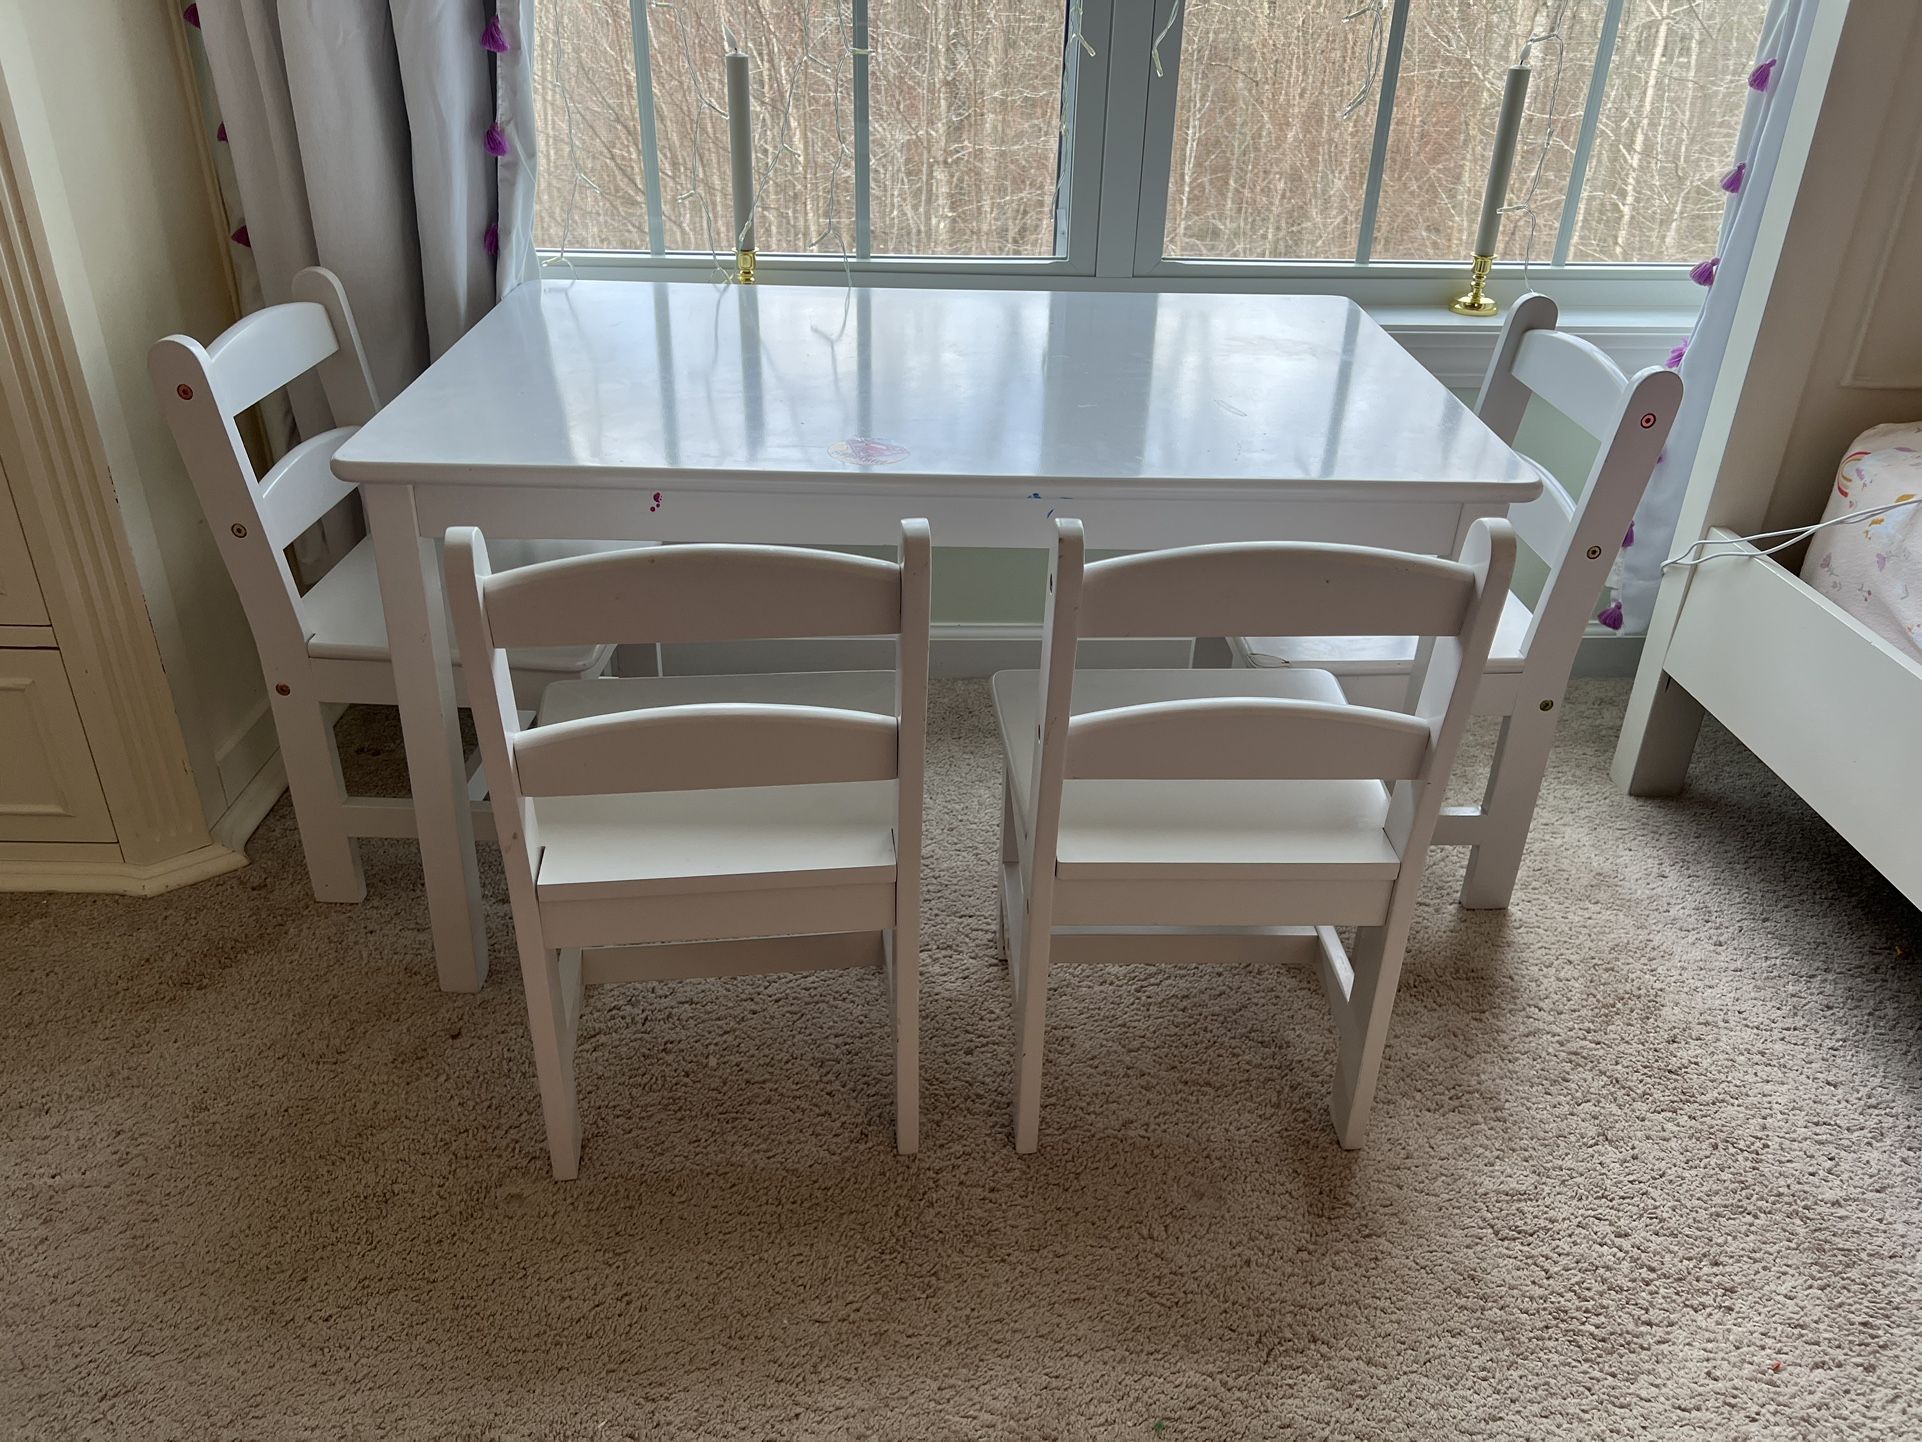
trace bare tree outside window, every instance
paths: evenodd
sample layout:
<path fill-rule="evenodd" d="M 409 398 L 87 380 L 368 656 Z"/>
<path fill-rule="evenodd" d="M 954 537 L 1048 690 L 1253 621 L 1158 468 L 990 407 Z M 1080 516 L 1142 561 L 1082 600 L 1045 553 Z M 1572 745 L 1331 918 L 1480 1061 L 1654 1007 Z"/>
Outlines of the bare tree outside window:
<path fill-rule="evenodd" d="M 1182 21 L 1164 247 L 1170 257 L 1353 262 L 1358 252 L 1391 0 L 1187 0 Z M 1073 0 L 868 0 L 871 252 L 878 256 L 1049 257 L 1057 252 L 1056 208 L 1064 161 L 1064 65 Z M 644 8 L 665 251 L 731 254 L 723 59 L 729 34 L 754 58 L 759 246 L 764 253 L 853 254 L 856 174 L 853 0 L 647 0 Z M 1565 258 L 1577 262 L 1676 262 L 1712 253 L 1724 199 L 1714 182 L 1729 167 L 1766 0 L 1624 0 L 1597 109 L 1595 137 Z M 1370 253 L 1375 260 L 1459 260 L 1468 253 L 1505 71 L 1556 5 L 1531 0 L 1410 0 Z M 536 115 L 541 153 L 536 242 L 544 248 L 646 252 L 650 246 L 631 0 L 536 0 Z M 1562 211 L 1610 0 L 1565 0 L 1556 37 L 1539 39 L 1512 204 L 1502 258 L 1549 263 L 1564 235 Z M 1147 56 L 1081 58 L 1084 65 L 1149 63 Z"/>

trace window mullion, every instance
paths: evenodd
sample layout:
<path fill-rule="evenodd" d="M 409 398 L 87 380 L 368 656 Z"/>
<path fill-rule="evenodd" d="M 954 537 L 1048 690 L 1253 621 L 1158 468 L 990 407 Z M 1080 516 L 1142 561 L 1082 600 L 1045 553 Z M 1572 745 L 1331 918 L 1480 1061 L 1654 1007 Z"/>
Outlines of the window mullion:
<path fill-rule="evenodd" d="M 1152 37 L 1154 0 L 1111 0 L 1103 69 L 1106 81 L 1100 125 L 1099 182 L 1093 273 L 1102 276 L 1126 276 L 1134 273 L 1138 207 L 1141 193 L 1142 150 L 1148 98 L 1148 48 Z"/>
<path fill-rule="evenodd" d="M 1148 274 L 1160 267 L 1166 251 L 1166 225 L 1186 6 L 1183 0 L 1148 0 L 1148 25 L 1143 48 L 1134 58 L 1147 93 L 1139 153 L 1138 200 L 1134 234 L 1134 274 Z M 1161 73 L 1155 72 L 1157 56 Z"/>
<path fill-rule="evenodd" d="M 1055 202 L 1055 253 L 1075 274 L 1095 273 L 1103 190 L 1111 56 L 1115 26 L 1115 0 L 1070 0 L 1067 6 L 1062 75 L 1062 121 Z"/>
<path fill-rule="evenodd" d="M 1382 64 L 1378 93 L 1377 113 L 1358 229 L 1356 260 L 1357 265 L 1369 265 L 1372 256 L 1379 203 L 1392 124 L 1410 4 L 1410 0 L 1394 0 Z"/>
<path fill-rule="evenodd" d="M 654 96 L 651 71 L 651 42 L 646 0 L 630 0 L 630 5 L 636 81 L 636 98 L 639 124 L 649 251 L 656 258 L 665 255 L 664 219 Z"/>
<path fill-rule="evenodd" d="M 1582 122 L 1572 160 L 1552 263 L 1555 267 L 1567 264 L 1578 219 L 1580 200 L 1599 125 L 1599 117 L 1618 36 L 1625 0 L 1607 0 Z"/>

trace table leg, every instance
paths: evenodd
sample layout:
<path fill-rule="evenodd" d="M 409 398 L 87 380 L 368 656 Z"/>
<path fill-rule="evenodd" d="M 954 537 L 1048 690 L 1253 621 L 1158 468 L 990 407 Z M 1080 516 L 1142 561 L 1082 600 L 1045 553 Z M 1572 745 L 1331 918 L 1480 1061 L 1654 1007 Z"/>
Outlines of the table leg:
<path fill-rule="evenodd" d="M 375 551 L 425 880 L 437 970 L 443 991 L 479 991 L 487 971 L 486 933 L 480 910 L 479 882 L 444 608 L 430 603 L 426 567 L 439 564 L 431 542 L 420 536 L 412 487 L 372 484 L 361 489 Z"/>

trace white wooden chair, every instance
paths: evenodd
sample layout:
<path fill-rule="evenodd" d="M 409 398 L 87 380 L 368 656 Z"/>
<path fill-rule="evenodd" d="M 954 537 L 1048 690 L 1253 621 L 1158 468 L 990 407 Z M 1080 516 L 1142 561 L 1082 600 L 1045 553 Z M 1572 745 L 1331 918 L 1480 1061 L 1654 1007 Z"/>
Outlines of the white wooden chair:
<path fill-rule="evenodd" d="M 1549 567 L 1549 576 L 1533 609 L 1512 592 L 1506 602 L 1477 698 L 1478 712 L 1505 717 L 1481 805 L 1445 808 L 1436 830 L 1435 843 L 1473 847 L 1460 898 L 1466 908 L 1505 908 L 1512 895 L 1575 655 L 1679 406 L 1683 386 L 1677 373 L 1654 366 L 1628 378 L 1591 343 L 1556 330 L 1557 309 L 1550 297 L 1531 293 L 1518 300 L 1507 319 L 1476 404 L 1479 416 L 1500 437 L 1512 444 L 1531 396 L 1547 403 L 1598 442 L 1598 450 L 1579 503 L 1542 467 L 1543 494 L 1511 514 L 1520 539 Z M 1310 666 L 1337 674 L 1348 698 L 1374 705 L 1404 706 L 1418 644 L 1413 636 L 1231 637 L 1238 661 L 1258 667 Z"/>
<path fill-rule="evenodd" d="M 1013 1127 L 1018 1152 L 1037 1147 L 1047 989 L 1053 965 L 1079 961 L 1318 961 L 1340 1038 L 1332 1113 L 1342 1146 L 1362 1145 L 1419 882 L 1446 784 L 1513 570 L 1514 534 L 1505 520 L 1476 521 L 1457 561 L 1330 544 L 1258 543 L 1192 547 L 1084 564 L 1080 522 L 1059 520 L 1040 672 L 998 673 L 992 687 L 1006 759 L 1000 937 L 1013 977 L 1018 1044 Z M 1075 672 L 1076 641 L 1087 637 L 1236 635 L 1258 622 L 1294 634 L 1416 634 L 1434 637 L 1418 670 L 1412 714 L 1350 704 L 1330 673 L 1309 668 Z M 1352 957 L 1333 929 L 1359 928 Z"/>
<path fill-rule="evenodd" d="M 348 704 L 395 705 L 395 689 L 371 542 L 363 540 L 304 595 L 298 591 L 284 552 L 294 539 L 356 488 L 333 476 L 332 455 L 379 404 L 341 282 L 332 273 L 312 267 L 294 277 L 295 302 L 255 311 L 205 346 L 180 334 L 164 338 L 149 350 L 149 374 L 247 616 L 260 655 L 314 894 L 322 902 L 358 902 L 366 892 L 356 838 L 416 835 L 414 812 L 406 799 L 349 797 L 345 790 L 330 708 Z M 257 475 L 236 426 L 236 416 L 288 382 L 316 369 L 339 427 L 298 444 L 263 475 Z M 522 705 L 532 707 L 548 682 L 599 674 L 613 648 L 575 645 L 515 655 L 515 689 Z M 523 542 L 503 558 L 512 564 L 576 553 L 580 546 Z M 477 798 L 476 822 L 486 834 L 489 822 Z"/>
<path fill-rule="evenodd" d="M 553 1173 L 562 1180 L 577 1175 L 580 1137 L 572 1052 L 585 984 L 880 965 L 892 994 L 897 1148 L 918 1149 L 918 972 L 920 871 L 931 549 L 926 521 L 905 521 L 898 563 L 788 547 L 693 545 L 585 557 L 492 574 L 482 536 L 470 527 L 448 531 L 447 562 L 456 628 L 477 681 L 474 709 L 514 914 Z M 898 636 L 896 671 L 606 680 L 551 686 L 534 729 L 521 729 L 502 646 L 873 636 Z"/>

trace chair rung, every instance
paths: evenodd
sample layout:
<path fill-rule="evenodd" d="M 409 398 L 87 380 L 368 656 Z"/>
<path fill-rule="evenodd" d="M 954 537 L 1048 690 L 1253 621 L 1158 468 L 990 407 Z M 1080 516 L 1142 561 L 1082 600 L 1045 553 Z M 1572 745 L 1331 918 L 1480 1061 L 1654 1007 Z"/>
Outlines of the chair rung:
<path fill-rule="evenodd" d="M 1050 964 L 1182 964 L 1215 965 L 1298 963 L 1316 960 L 1322 949 L 1315 927 L 1291 926 L 1175 928 L 1171 927 L 1056 927 L 1050 942 Z"/>
<path fill-rule="evenodd" d="M 856 932 L 591 948 L 581 952 L 581 973 L 584 984 L 597 984 L 771 974 L 851 968 L 879 968 L 884 960 L 884 933 Z"/>
<path fill-rule="evenodd" d="M 1361 1028 L 1357 1020 L 1353 999 L 1354 975 L 1351 963 L 1336 931 L 1326 926 L 1315 928 L 1321 956 L 1320 974 L 1337 1030 L 1341 1053 L 1344 1057 L 1354 1054 L 1359 1044 Z"/>
<path fill-rule="evenodd" d="M 355 837 L 378 838 L 416 838 L 418 834 L 417 820 L 410 798 L 349 798 L 342 805 L 348 834 Z"/>
<path fill-rule="evenodd" d="M 1471 846 L 1479 844 L 1488 819 L 1481 805 L 1468 806 L 1445 806 L 1437 820 L 1432 844 L 1448 846 Z"/>
<path fill-rule="evenodd" d="M 410 798 L 350 797 L 341 804 L 348 835 L 358 838 L 413 839 L 418 838 L 418 821 Z M 475 836 L 482 840 L 497 840 L 491 806 L 485 799 L 470 802 Z"/>

